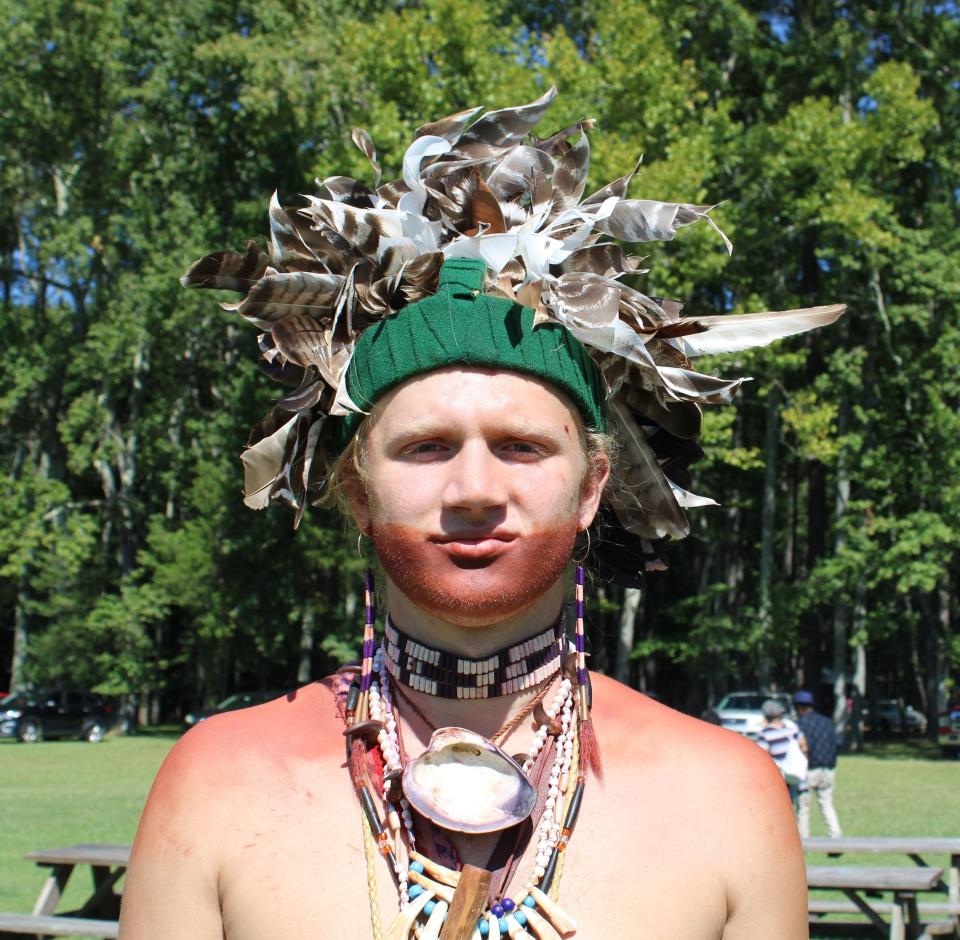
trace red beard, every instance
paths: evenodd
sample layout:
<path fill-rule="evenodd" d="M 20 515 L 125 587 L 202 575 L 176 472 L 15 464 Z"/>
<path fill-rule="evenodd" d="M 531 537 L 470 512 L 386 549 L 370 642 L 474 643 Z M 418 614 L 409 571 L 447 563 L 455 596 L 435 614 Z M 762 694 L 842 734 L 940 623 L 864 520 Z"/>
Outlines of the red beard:
<path fill-rule="evenodd" d="M 412 602 L 434 616 L 454 622 L 494 623 L 520 612 L 544 594 L 561 576 L 571 557 L 577 533 L 576 519 L 555 527 L 513 539 L 500 555 L 481 561 L 454 558 L 438 544 L 425 540 L 423 533 L 414 527 L 395 524 L 371 527 L 370 536 L 387 576 Z"/>

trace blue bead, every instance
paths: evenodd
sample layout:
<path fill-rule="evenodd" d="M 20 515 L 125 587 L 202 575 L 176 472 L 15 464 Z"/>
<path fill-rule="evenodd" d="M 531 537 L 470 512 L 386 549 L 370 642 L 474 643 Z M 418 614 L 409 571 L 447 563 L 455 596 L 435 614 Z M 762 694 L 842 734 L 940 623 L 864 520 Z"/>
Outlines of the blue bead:
<path fill-rule="evenodd" d="M 489 922 L 485 919 L 487 918 L 483 918 L 478 921 L 478 929 L 481 936 L 485 937 L 489 935 Z"/>
<path fill-rule="evenodd" d="M 491 913 L 498 919 L 503 918 L 505 911 L 504 907 L 499 903 L 495 903 L 490 909 Z"/>
<path fill-rule="evenodd" d="M 417 861 L 415 861 L 410 863 L 409 868 L 412 871 L 422 874 L 424 873 L 424 868 L 423 864 Z"/>
<path fill-rule="evenodd" d="M 497 919 L 498 921 L 499 928 L 502 936 L 508 934 L 508 926 L 505 918 L 501 917 Z"/>
<path fill-rule="evenodd" d="M 521 911 L 517 910 L 513 915 L 515 919 L 522 927 L 527 925 L 527 918 L 525 914 Z"/>
<path fill-rule="evenodd" d="M 423 913 L 428 916 L 432 913 L 436 906 L 436 902 L 430 899 L 425 905 L 423 909 Z"/>
<path fill-rule="evenodd" d="M 511 912 L 515 909 L 516 905 L 514 901 L 510 897 L 506 897 L 501 900 L 500 904 L 505 912 Z"/>
<path fill-rule="evenodd" d="M 418 884 L 413 884 L 415 885 L 410 886 L 408 893 L 409 898 L 413 899 L 417 897 L 422 894 L 424 890 L 422 886 Z"/>
<path fill-rule="evenodd" d="M 531 908 L 536 908 L 536 901 L 531 895 L 527 895 L 524 899 L 523 904 Z"/>

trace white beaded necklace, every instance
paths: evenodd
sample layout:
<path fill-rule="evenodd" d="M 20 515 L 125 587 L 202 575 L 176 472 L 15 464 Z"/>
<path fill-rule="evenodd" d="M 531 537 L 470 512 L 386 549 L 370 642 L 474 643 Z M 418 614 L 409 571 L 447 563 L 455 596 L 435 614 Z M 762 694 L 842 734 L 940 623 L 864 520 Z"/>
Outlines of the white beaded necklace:
<path fill-rule="evenodd" d="M 536 888 L 543 878 L 551 856 L 559 844 L 566 805 L 564 798 L 569 786 L 577 724 L 573 719 L 574 699 L 572 682 L 564 676 L 550 704 L 543 709 L 548 720 L 538 727 L 528 748 L 522 765 L 525 773 L 529 774 L 546 742 L 552 724 L 559 716 L 560 728 L 552 767 L 549 774 L 547 796 L 537 830 L 537 849 L 532 870 L 522 889 L 525 895 Z M 394 781 L 389 777 L 402 769 L 397 718 L 391 691 L 391 678 L 385 664 L 382 649 L 378 649 L 374 657 L 373 672 L 374 679 L 369 690 L 370 717 L 383 724 L 377 738 L 385 769 L 384 793 L 385 801 L 390 807 L 389 791 Z M 396 867 L 401 912 L 410 902 L 410 854 L 416 851 L 416 840 L 411 809 L 405 797 L 401 796 L 398 801 L 399 811 L 388 809 L 387 820 L 394 837 Z"/>

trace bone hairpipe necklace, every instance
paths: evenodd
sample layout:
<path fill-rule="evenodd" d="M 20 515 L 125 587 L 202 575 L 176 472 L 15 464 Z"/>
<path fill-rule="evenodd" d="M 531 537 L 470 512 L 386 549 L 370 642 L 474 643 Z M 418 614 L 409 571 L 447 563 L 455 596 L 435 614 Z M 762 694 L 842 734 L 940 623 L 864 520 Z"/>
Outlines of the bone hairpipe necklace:
<path fill-rule="evenodd" d="M 366 785 L 355 778 L 363 813 L 369 873 L 373 873 L 374 839 L 388 863 L 399 890 L 400 911 L 383 936 L 388 940 L 449 940 L 445 926 L 461 873 L 440 865 L 417 850 L 411 798 L 417 803 L 416 809 L 436 824 L 435 814 L 444 812 L 405 789 L 414 786 L 401 761 L 393 685 L 382 650 L 377 650 L 371 663 L 368 697 L 369 720 L 347 729 L 348 737 L 355 726 L 357 736 L 374 735 L 382 755 L 384 770 L 385 819 L 381 816 Z M 584 786 L 584 771 L 579 767 L 578 729 L 580 725 L 572 679 L 564 677 L 555 696 L 537 717 L 538 728 L 523 759 L 523 771 L 530 771 L 551 733 L 556 733 L 556 744 L 541 816 L 533 838 L 537 847 L 532 870 L 513 895 L 502 894 L 484 907 L 472 928 L 459 936 L 473 940 L 556 940 L 574 935 L 577 924 L 549 895 L 558 882 L 565 848 L 575 825 Z M 378 923 L 375 882 L 371 882 L 371 917 Z M 443 818 L 439 824 L 444 828 L 460 828 L 456 820 Z M 448 735 L 458 729 L 441 729 L 434 737 Z M 397 794 L 401 773 L 405 790 Z"/>

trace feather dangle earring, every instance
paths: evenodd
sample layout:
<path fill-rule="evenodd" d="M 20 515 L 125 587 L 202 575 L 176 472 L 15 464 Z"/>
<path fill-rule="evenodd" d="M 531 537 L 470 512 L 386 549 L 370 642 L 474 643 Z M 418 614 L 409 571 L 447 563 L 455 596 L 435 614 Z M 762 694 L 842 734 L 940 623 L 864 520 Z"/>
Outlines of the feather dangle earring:
<path fill-rule="evenodd" d="M 599 745 L 590 715 L 591 701 L 590 679 L 586 667 L 585 631 L 584 623 L 585 615 L 585 570 L 582 564 L 576 565 L 575 612 L 575 639 L 577 662 L 578 706 L 581 762 L 584 766 L 600 780 L 604 779 Z"/>

